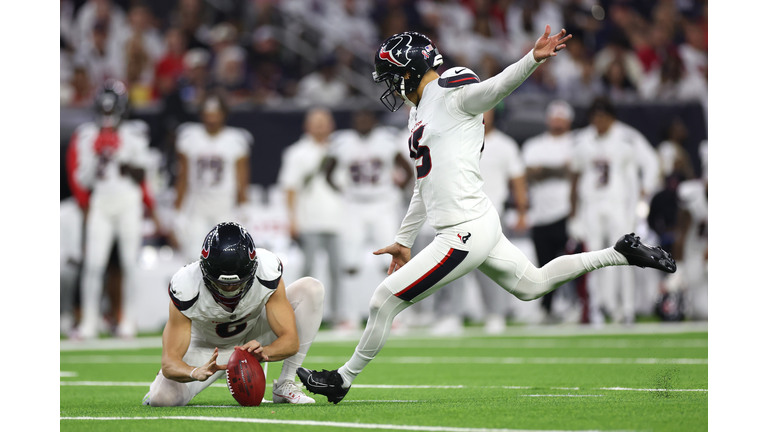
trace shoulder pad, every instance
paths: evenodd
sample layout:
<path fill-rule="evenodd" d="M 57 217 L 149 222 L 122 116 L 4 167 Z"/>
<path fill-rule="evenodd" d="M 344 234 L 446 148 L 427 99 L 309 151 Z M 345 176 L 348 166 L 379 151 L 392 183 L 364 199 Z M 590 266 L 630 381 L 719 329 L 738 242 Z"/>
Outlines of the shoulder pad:
<path fill-rule="evenodd" d="M 199 284 L 195 282 L 194 273 L 196 270 L 200 274 L 199 262 L 195 262 L 181 268 L 172 278 L 168 288 L 170 297 L 175 306 L 182 312 L 187 310 L 195 304 L 199 297 Z"/>
<path fill-rule="evenodd" d="M 254 140 L 252 134 L 247 130 L 243 128 L 231 126 L 225 126 L 225 130 L 235 136 L 239 138 L 244 140 L 247 145 L 252 145 Z"/>
<path fill-rule="evenodd" d="M 185 122 L 178 126 L 176 132 L 177 132 L 177 136 L 181 136 L 184 134 L 188 134 L 200 128 L 201 124 L 193 122 Z"/>
<path fill-rule="evenodd" d="M 283 265 L 277 256 L 273 253 L 265 249 L 257 248 L 258 266 L 256 270 L 256 276 L 260 284 L 270 289 L 277 289 L 283 273 Z"/>
<path fill-rule="evenodd" d="M 444 72 L 438 80 L 439 85 L 444 88 L 453 88 L 474 83 L 479 83 L 480 81 L 479 77 L 470 69 L 465 67 L 454 67 Z"/>
<path fill-rule="evenodd" d="M 146 122 L 142 120 L 138 119 L 133 119 L 131 120 L 127 120 L 122 123 L 122 126 L 126 128 L 129 132 L 137 134 L 145 135 L 149 135 L 149 128 Z"/>
<path fill-rule="evenodd" d="M 701 181 L 697 179 L 692 179 L 681 182 L 678 186 L 677 192 L 680 200 L 685 202 L 690 201 L 694 199 L 696 195 L 703 187 Z"/>
<path fill-rule="evenodd" d="M 94 122 L 87 122 L 80 125 L 75 129 L 75 133 L 79 135 L 92 132 L 98 132 L 98 128 Z"/>

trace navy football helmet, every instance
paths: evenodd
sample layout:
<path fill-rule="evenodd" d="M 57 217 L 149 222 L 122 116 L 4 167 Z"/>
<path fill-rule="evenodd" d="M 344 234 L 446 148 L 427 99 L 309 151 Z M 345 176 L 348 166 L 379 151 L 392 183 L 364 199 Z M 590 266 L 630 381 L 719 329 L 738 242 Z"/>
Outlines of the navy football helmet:
<path fill-rule="evenodd" d="M 255 244 L 250 234 L 239 224 L 232 222 L 218 224 L 209 232 L 204 241 L 200 257 L 200 265 L 205 285 L 211 293 L 216 301 L 229 309 L 234 310 L 238 303 L 252 287 L 258 263 Z"/>
<path fill-rule="evenodd" d="M 113 79 L 108 79 L 99 90 L 95 98 L 95 109 L 98 121 L 102 127 L 116 127 L 127 111 L 128 107 L 129 98 L 126 86 L 121 81 Z"/>
<path fill-rule="evenodd" d="M 374 81 L 378 83 L 383 81 L 387 83 L 388 88 L 382 95 L 380 99 L 385 106 L 392 112 L 396 111 L 405 103 L 412 107 L 416 106 L 405 96 L 417 89 L 422 77 L 431 69 L 435 69 L 443 63 L 442 56 L 429 38 L 419 32 L 404 32 L 392 36 L 385 40 L 377 51 L 374 60 L 375 70 L 372 74 Z"/>

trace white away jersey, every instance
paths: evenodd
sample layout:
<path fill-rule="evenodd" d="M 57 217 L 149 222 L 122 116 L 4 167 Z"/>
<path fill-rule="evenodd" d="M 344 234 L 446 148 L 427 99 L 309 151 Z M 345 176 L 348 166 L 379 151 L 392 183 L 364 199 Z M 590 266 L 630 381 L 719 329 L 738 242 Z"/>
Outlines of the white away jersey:
<path fill-rule="evenodd" d="M 226 126 L 214 136 L 209 135 L 202 123 L 185 123 L 178 127 L 177 151 L 186 157 L 188 170 L 187 179 L 187 197 L 201 207 L 212 206 L 235 207 L 237 198 L 237 180 L 236 161 L 249 155 L 253 139 L 251 134 L 244 129 Z"/>
<path fill-rule="evenodd" d="M 691 217 L 691 224 L 689 229 L 685 236 L 685 245 L 684 250 L 686 255 L 697 255 L 700 259 L 707 246 L 708 236 L 708 201 L 707 186 L 705 182 L 699 179 L 694 179 L 681 182 L 677 190 L 680 208 L 688 211 Z M 687 256 L 683 257 L 686 262 L 689 260 Z"/>
<path fill-rule="evenodd" d="M 98 201 L 116 200 L 122 202 L 127 199 L 140 201 L 142 193 L 140 185 L 127 175 L 121 174 L 121 165 L 126 164 L 138 168 L 146 168 L 149 156 L 149 140 L 146 124 L 142 121 L 124 121 L 119 124 L 115 132 L 101 131 L 95 123 L 89 122 L 79 127 L 76 132 L 78 156 L 78 164 L 75 172 L 75 176 L 79 183 L 92 190 L 91 201 Z"/>
<path fill-rule="evenodd" d="M 199 345 L 223 348 L 227 348 L 244 343 L 243 337 L 253 328 L 267 301 L 277 288 L 282 276 L 282 264 L 276 255 L 266 249 L 256 248 L 258 263 L 254 283 L 232 312 L 225 310 L 213 297 L 204 283 L 199 260 L 183 267 L 172 277 L 169 287 L 169 294 L 172 301 L 182 314 L 192 320 L 192 339 L 197 340 Z"/>
<path fill-rule="evenodd" d="M 491 206 L 491 202 L 483 191 L 483 181 L 480 171 L 479 164 L 484 137 L 483 114 L 467 114 L 459 110 L 456 103 L 456 97 L 469 82 L 475 83 L 480 81 L 473 72 L 465 68 L 454 68 L 444 72 L 440 79 L 431 82 L 425 87 L 418 108 L 411 108 L 409 119 L 409 128 L 411 135 L 409 142 L 410 157 L 415 160 L 415 189 L 413 199 L 421 201 L 425 207 L 428 224 L 436 228 L 445 227 L 480 218 Z"/>
<path fill-rule="evenodd" d="M 323 170 L 323 162 L 328 153 L 328 145 L 316 142 L 310 135 L 304 134 L 301 139 L 284 150 L 278 180 L 278 184 L 285 190 L 290 189 L 296 191 L 296 221 L 301 232 L 309 233 L 328 232 L 334 233 L 339 230 L 343 214 L 341 209 L 342 201 L 339 195 L 331 187 L 326 180 Z"/>
<path fill-rule="evenodd" d="M 395 240 L 406 247 L 411 247 L 418 232 L 426 219 L 432 227 L 438 229 L 477 219 L 487 212 L 492 206 L 491 201 L 483 191 L 483 181 L 479 166 L 484 137 L 483 113 L 494 107 L 524 81 L 538 67 L 531 50 L 526 56 L 497 75 L 482 82 L 469 68 L 457 67 L 448 70 L 425 86 L 417 107 L 411 109 L 409 119 L 410 138 L 409 143 L 410 156 L 415 162 L 415 187 L 409 208 Z"/>
<path fill-rule="evenodd" d="M 633 143 L 634 135 L 632 131 L 615 122 L 613 126 L 602 136 L 598 135 L 595 126 L 589 126 L 577 132 L 576 139 L 571 167 L 573 171 L 581 174 L 579 181 L 579 194 L 582 200 L 591 203 L 604 203 L 608 205 L 625 202 L 636 183 L 630 176 L 637 176 L 636 160 L 637 156 L 635 147 Z"/>
<path fill-rule="evenodd" d="M 529 181 L 529 198 L 531 207 L 529 213 L 529 217 L 532 225 L 547 225 L 567 217 L 571 210 L 570 199 L 571 181 L 567 178 L 548 178 L 541 181 Z M 524 143 L 522 155 L 527 167 L 540 167 L 556 169 L 569 167 L 574 143 L 573 133 L 569 132 L 555 137 L 548 132 L 531 138 Z"/>
<path fill-rule="evenodd" d="M 337 132 L 333 138 L 333 143 L 329 151 L 329 155 L 337 160 L 336 171 L 341 174 L 344 193 L 347 198 L 359 201 L 367 201 L 389 199 L 397 190 L 393 177 L 394 161 L 399 151 L 396 145 L 397 137 L 386 127 L 376 127 L 366 137 L 354 130 L 345 130 Z"/>
<path fill-rule="evenodd" d="M 497 129 L 494 129 L 485 135 L 480 167 L 481 173 L 484 180 L 484 190 L 497 212 L 502 213 L 504 209 L 504 204 L 508 197 L 509 191 L 509 179 L 523 176 L 525 172 L 525 166 L 521 157 L 518 144 L 515 140 Z"/>

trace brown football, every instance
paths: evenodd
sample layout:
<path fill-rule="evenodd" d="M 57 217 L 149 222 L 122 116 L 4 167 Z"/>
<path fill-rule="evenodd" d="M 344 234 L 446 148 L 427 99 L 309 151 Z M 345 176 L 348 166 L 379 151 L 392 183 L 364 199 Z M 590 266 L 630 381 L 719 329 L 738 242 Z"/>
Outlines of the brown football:
<path fill-rule="evenodd" d="M 231 394 L 238 403 L 244 406 L 259 406 L 262 401 L 265 391 L 266 384 L 263 369 L 258 361 L 251 353 L 239 349 L 235 349 L 228 362 L 226 371 L 227 385 Z"/>

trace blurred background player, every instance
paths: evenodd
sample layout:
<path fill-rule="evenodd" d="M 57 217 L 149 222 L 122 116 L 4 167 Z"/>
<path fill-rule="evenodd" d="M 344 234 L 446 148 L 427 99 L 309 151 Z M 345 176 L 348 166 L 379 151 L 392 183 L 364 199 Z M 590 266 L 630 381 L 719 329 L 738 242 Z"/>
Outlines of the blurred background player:
<path fill-rule="evenodd" d="M 706 320 L 708 316 L 708 201 L 707 142 L 701 144 L 703 173 L 701 177 L 681 182 L 677 190 L 679 209 L 677 224 L 677 235 L 673 250 L 673 256 L 678 258 L 681 271 L 679 276 L 675 278 L 667 278 L 663 286 L 667 290 L 673 292 L 683 290 L 683 310 L 684 316 L 697 320 Z"/>
<path fill-rule="evenodd" d="M 528 197 L 525 166 L 520 154 L 518 143 L 508 135 L 495 128 L 495 110 L 486 111 L 483 118 L 485 131 L 482 155 L 480 161 L 480 172 L 483 178 L 483 190 L 500 216 L 505 214 L 505 206 L 512 192 L 517 213 L 517 220 L 514 227 L 508 227 L 502 222 L 503 232 L 508 238 L 513 230 L 522 234 L 527 228 L 527 218 Z M 461 314 L 467 279 L 458 279 L 435 293 L 435 315 L 440 317 L 432 330 L 432 334 L 441 335 L 460 333 L 463 326 Z M 509 311 L 510 299 L 502 289 L 487 276 L 476 269 L 472 271 L 479 285 L 484 311 L 484 332 L 491 334 L 501 334 L 506 327 L 506 315 Z"/>
<path fill-rule="evenodd" d="M 651 146 L 640 132 L 616 119 L 615 107 L 608 98 L 600 97 L 594 100 L 589 109 L 590 125 L 577 133 L 571 166 L 572 173 L 571 217 L 578 215 L 576 220 L 588 250 L 598 250 L 610 245 L 613 238 L 636 228 L 636 206 L 640 195 L 649 196 L 656 186 L 659 169 L 658 159 Z M 590 276 L 587 281 L 590 299 L 590 322 L 600 325 L 605 318 L 598 309 L 603 309 L 613 322 L 634 323 L 634 281 L 632 272 L 611 268 Z M 642 172 L 642 187 L 638 180 Z"/>
<path fill-rule="evenodd" d="M 193 261 L 199 258 L 199 239 L 204 237 L 211 227 L 221 222 L 238 221 L 243 218 L 238 214 L 238 207 L 246 202 L 250 171 L 249 166 L 250 148 L 253 143 L 253 136 L 246 129 L 232 127 L 225 125 L 228 109 L 223 97 L 219 93 L 212 92 L 205 97 L 200 108 L 200 118 L 203 123 L 183 123 L 178 129 L 176 146 L 178 165 L 175 208 L 179 213 L 177 229 L 181 232 L 177 237 L 183 239 L 183 252 L 186 260 Z"/>
<path fill-rule="evenodd" d="M 122 120 L 128 107 L 127 89 L 121 81 L 108 80 L 96 98 L 97 121 L 83 125 L 76 131 L 76 157 L 75 180 L 85 190 L 90 190 L 86 217 L 84 269 L 82 285 L 82 317 L 78 330 L 78 336 L 87 339 L 97 337 L 100 318 L 100 308 L 104 274 L 113 244 L 116 240 L 122 275 L 122 299 L 117 335 L 123 337 L 136 336 L 135 312 L 137 308 L 134 283 L 139 250 L 142 240 L 143 201 L 148 207 L 158 229 L 160 228 L 144 178 L 148 155 L 148 136 L 146 124 L 142 122 Z"/>
<path fill-rule="evenodd" d="M 282 156 L 282 162 L 278 178 L 278 183 L 284 191 L 289 216 L 290 232 L 292 239 L 298 242 L 304 255 L 303 276 L 318 274 L 315 264 L 321 250 L 325 252 L 327 265 L 330 299 L 330 320 L 337 323 L 341 314 L 341 297 L 339 289 L 341 267 L 338 240 L 338 233 L 343 223 L 342 201 L 338 193 L 328 184 L 323 168 L 330 144 L 330 137 L 335 128 L 335 123 L 330 111 L 324 108 L 314 108 L 307 113 L 304 124 L 305 134 L 295 143 L 285 149 Z"/>
<path fill-rule="evenodd" d="M 349 299 L 353 290 L 357 289 L 354 276 L 360 271 L 373 248 L 366 250 L 365 246 L 369 244 L 384 244 L 392 239 L 396 234 L 401 216 L 400 207 L 400 192 L 410 181 L 413 175 L 413 169 L 397 147 L 397 135 L 387 127 L 376 127 L 378 121 L 373 111 L 361 110 L 353 116 L 353 130 L 338 131 L 335 135 L 325 165 L 325 172 L 327 183 L 344 197 L 344 214 L 353 216 L 345 220 L 340 236 L 343 253 L 344 282 L 342 298 Z M 341 330 L 356 329 L 359 325 L 359 320 L 365 316 L 366 309 L 358 311 L 346 304 L 336 328 Z M 386 260 L 382 260 L 377 268 L 380 278 L 385 277 L 388 267 Z M 366 300 L 370 293 L 365 293 Z M 333 179 L 339 177 L 338 182 Z"/>
<path fill-rule="evenodd" d="M 526 172 L 530 191 L 530 203 L 529 220 L 532 227 L 532 239 L 535 246 L 537 259 L 540 266 L 566 253 L 568 240 L 566 226 L 567 218 L 571 211 L 569 165 L 574 143 L 571 127 L 574 116 L 573 108 L 566 101 L 556 100 L 548 105 L 546 111 L 547 131 L 524 142 L 522 155 L 527 167 Z M 550 292 L 543 297 L 542 306 L 549 317 L 552 317 L 552 299 L 556 292 Z M 555 291 L 563 296 L 573 284 L 569 284 Z"/>

